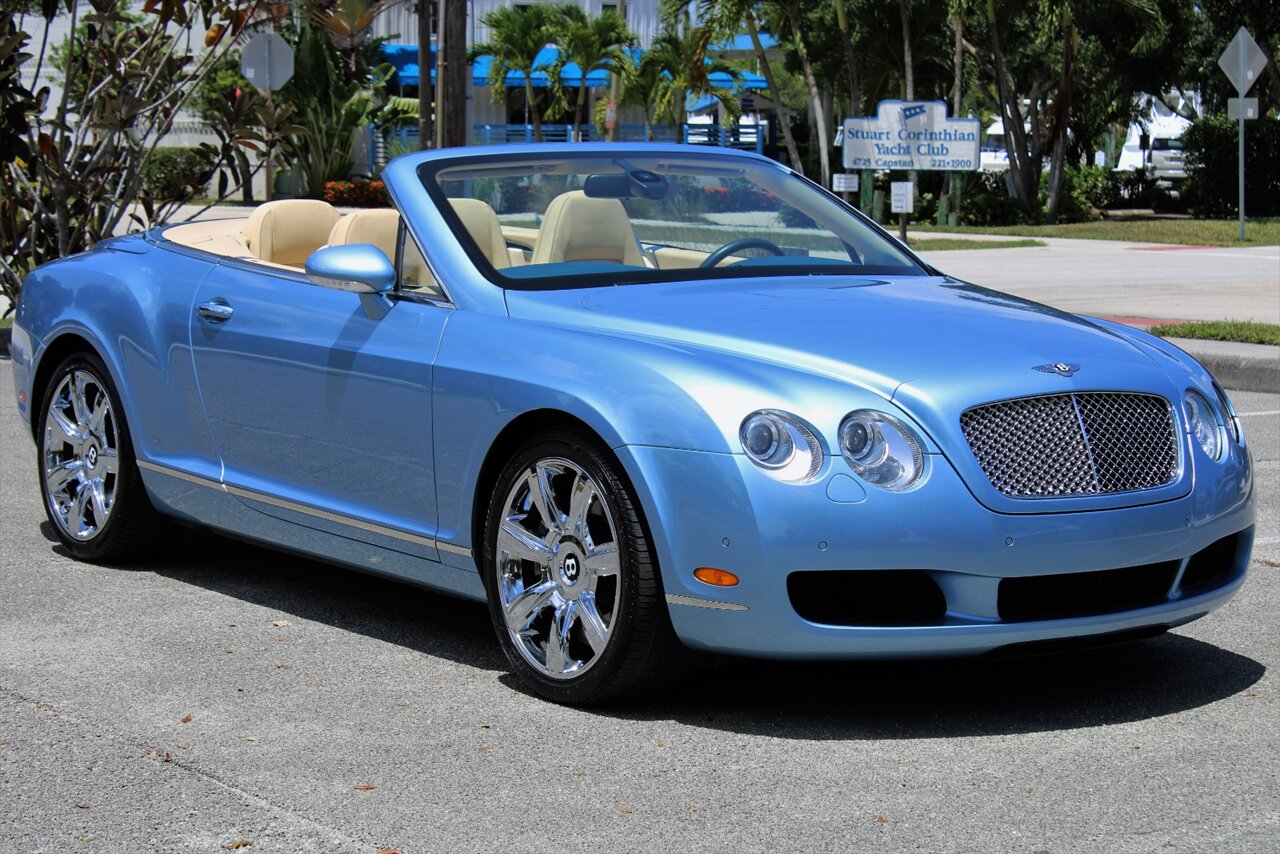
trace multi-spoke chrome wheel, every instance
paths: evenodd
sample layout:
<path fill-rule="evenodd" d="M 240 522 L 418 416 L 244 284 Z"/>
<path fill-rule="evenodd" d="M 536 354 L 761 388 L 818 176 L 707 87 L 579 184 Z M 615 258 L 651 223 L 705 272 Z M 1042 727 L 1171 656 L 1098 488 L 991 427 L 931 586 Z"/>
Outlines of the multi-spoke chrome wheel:
<path fill-rule="evenodd" d="M 589 704 L 616 698 L 681 671 L 681 649 L 672 629 L 655 562 L 635 494 L 612 453 L 595 438 L 579 432 L 555 430 L 533 437 L 513 454 L 495 480 L 485 527 L 482 568 L 493 624 L 511 667 L 524 683 L 547 698 L 566 703 Z"/>
<path fill-rule="evenodd" d="M 581 467 L 566 459 L 548 458 L 535 461 L 509 491 L 497 536 L 498 587 L 507 630 L 519 653 L 536 669 L 554 679 L 568 679 L 585 671 L 598 661 L 609 641 L 617 615 L 619 600 L 619 550 L 615 525 L 603 490 Z"/>
<path fill-rule="evenodd" d="M 115 505 L 119 468 L 119 436 L 109 396 L 100 379 L 84 367 L 66 373 L 56 387 L 47 407 L 42 452 L 42 474 L 51 518 L 66 535 L 78 541 L 88 541 L 99 535 L 107 524 Z"/>
<path fill-rule="evenodd" d="M 122 560 L 155 540 L 157 515 L 149 503 L 133 456 L 128 425 L 105 365 L 94 354 L 80 353 L 68 357 L 53 371 L 43 389 L 36 426 L 37 454 L 41 488 L 48 517 L 61 543 L 78 558 L 97 561 Z"/>

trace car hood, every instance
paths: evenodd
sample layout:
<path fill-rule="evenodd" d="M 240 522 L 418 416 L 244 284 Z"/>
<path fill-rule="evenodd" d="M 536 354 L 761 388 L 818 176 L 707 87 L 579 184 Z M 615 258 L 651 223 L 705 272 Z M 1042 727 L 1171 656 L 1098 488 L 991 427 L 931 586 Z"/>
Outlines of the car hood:
<path fill-rule="evenodd" d="M 1152 369 L 1155 365 L 1145 353 L 1120 336 L 1078 316 L 1012 296 L 941 277 L 877 278 L 814 276 L 809 277 L 723 280 L 700 283 L 669 283 L 541 292 L 508 291 L 508 306 L 512 316 L 684 343 L 769 361 L 855 383 L 892 398 L 903 384 L 946 385 L 957 377 L 986 378 L 989 393 L 1006 396 L 1004 377 L 1029 373 L 1036 366 L 1062 362 L 1092 365 L 1095 383 L 1104 377 L 1097 367 Z"/>

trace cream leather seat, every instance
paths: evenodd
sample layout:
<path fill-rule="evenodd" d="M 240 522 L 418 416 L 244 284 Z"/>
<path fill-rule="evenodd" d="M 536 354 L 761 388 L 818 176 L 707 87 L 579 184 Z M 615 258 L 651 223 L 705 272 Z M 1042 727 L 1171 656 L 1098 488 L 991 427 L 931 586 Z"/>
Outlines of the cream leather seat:
<path fill-rule="evenodd" d="M 265 203 L 257 207 L 250 216 L 243 229 L 245 245 L 253 257 L 270 263 L 298 267 L 304 266 L 307 257 L 327 242 L 330 233 L 339 218 L 338 212 L 326 202 L 308 199 L 291 199 Z"/>
<path fill-rule="evenodd" d="M 354 243 L 369 243 L 380 249 L 394 262 L 396 251 L 396 243 L 400 217 L 397 211 L 390 209 L 372 209 L 356 211 L 341 217 L 333 226 L 325 242 L 330 245 L 338 245 Z"/>
<path fill-rule="evenodd" d="M 646 266 L 635 235 L 622 203 L 616 199 L 587 197 L 580 189 L 559 195 L 550 203 L 533 249 L 531 264 L 570 261 L 609 261 L 638 266 Z"/>
<path fill-rule="evenodd" d="M 355 211 L 340 218 L 334 225 L 328 237 L 327 245 L 339 245 L 357 243 L 367 243 L 376 246 L 394 263 L 396 258 L 396 249 L 400 220 L 400 214 L 392 209 L 369 209 Z M 402 288 L 428 291 L 433 296 L 440 297 L 442 293 L 431 276 L 423 257 L 411 237 L 405 243 L 400 280 Z"/>
<path fill-rule="evenodd" d="M 468 198 L 450 198 L 450 203 L 470 235 L 484 255 L 497 270 L 512 266 L 504 237 L 496 213 L 486 202 Z"/>

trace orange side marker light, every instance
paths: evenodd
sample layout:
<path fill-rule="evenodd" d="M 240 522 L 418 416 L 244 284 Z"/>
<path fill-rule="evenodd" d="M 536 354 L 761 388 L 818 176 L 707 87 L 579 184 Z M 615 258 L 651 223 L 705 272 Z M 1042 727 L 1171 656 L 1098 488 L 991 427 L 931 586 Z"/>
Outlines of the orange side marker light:
<path fill-rule="evenodd" d="M 736 586 L 739 582 L 738 576 L 726 570 L 708 567 L 700 567 L 694 570 L 694 577 L 703 582 L 717 587 L 729 587 Z"/>

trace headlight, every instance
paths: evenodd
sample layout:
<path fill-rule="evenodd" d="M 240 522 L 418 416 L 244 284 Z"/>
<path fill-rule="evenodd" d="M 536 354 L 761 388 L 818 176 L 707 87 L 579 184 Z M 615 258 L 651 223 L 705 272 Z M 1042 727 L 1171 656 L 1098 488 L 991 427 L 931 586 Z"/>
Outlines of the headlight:
<path fill-rule="evenodd" d="M 1216 381 L 1214 387 L 1225 419 L 1227 428 L 1235 444 L 1242 446 L 1244 442 L 1244 431 L 1237 412 L 1225 391 Z"/>
<path fill-rule="evenodd" d="M 1190 429 L 1206 456 L 1213 460 L 1219 460 L 1222 450 L 1222 429 L 1215 411 L 1206 399 L 1196 391 L 1188 390 L 1185 399 L 1185 406 Z"/>
<path fill-rule="evenodd" d="M 822 468 L 824 457 L 821 445 L 814 432 L 794 415 L 776 410 L 761 410 L 746 417 L 740 428 L 740 439 L 743 450 L 751 461 L 772 476 L 784 482 L 797 483 L 809 480 Z"/>
<path fill-rule="evenodd" d="M 869 483 L 888 490 L 895 491 L 906 489 L 918 481 L 924 471 L 924 458 L 920 441 L 910 429 L 893 417 L 873 410 L 858 410 L 848 414 L 841 423 L 839 431 L 839 443 L 843 457 L 858 476 Z"/>

